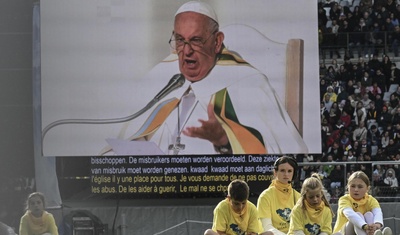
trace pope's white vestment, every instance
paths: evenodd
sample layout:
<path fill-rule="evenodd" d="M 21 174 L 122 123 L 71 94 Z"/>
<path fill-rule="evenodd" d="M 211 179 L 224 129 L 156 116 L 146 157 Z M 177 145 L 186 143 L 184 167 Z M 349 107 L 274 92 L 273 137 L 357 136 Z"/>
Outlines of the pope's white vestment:
<path fill-rule="evenodd" d="M 58 151 L 74 152 L 81 145 L 86 151 L 103 155 L 116 155 L 111 146 L 107 144 L 106 139 L 113 138 L 123 141 L 153 141 L 164 154 L 217 154 L 213 144 L 205 140 L 186 136 L 180 133 L 183 128 L 200 125 L 199 119 L 208 120 L 207 107 L 215 98 L 214 94 L 226 88 L 238 122 L 263 136 L 260 140 L 264 145 L 265 153 L 271 154 L 308 153 L 307 147 L 288 114 L 275 91 L 271 86 L 266 76 L 250 65 L 221 59 L 206 77 L 195 83 L 187 81 L 179 88 L 173 91 L 165 97 L 161 101 L 139 117 L 126 123 L 94 125 L 94 128 L 102 128 L 102 125 L 114 125 L 115 132 L 105 136 L 86 137 L 87 142 L 82 144 L 70 139 L 63 138 L 62 133 L 53 134 L 51 129 L 45 139 L 49 155 L 57 155 Z M 166 85 L 171 77 L 179 72 L 178 61 L 172 56 L 155 66 L 132 90 L 138 99 L 132 101 L 132 112 L 139 110 L 157 94 L 162 87 Z M 193 100 L 188 104 L 181 100 L 178 107 L 174 108 L 158 128 L 148 135 L 137 138 L 135 136 L 157 106 L 164 101 L 175 98 L 180 99 L 190 91 Z M 246 154 L 263 153 L 258 150 L 253 153 L 252 143 L 241 136 L 235 136 L 235 133 L 242 133 L 223 128 L 227 131 L 234 154 Z M 171 148 L 176 142 L 178 135 L 180 139 L 180 149 Z M 69 133 L 73 127 L 79 131 L 79 125 L 73 125 L 68 129 Z M 242 141 L 246 142 L 247 147 L 241 145 Z M 187 115 L 179 115 L 183 110 Z M 136 155 L 135 151 L 129 154 Z"/>

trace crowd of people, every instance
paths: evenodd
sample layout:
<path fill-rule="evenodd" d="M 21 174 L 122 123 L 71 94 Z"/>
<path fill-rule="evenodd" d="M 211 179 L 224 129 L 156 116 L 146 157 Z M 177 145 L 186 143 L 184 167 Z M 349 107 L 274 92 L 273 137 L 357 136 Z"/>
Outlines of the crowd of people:
<path fill-rule="evenodd" d="M 396 196 L 398 188 L 399 167 L 395 164 L 385 164 L 381 165 L 361 164 L 365 161 L 400 161 L 400 71 L 395 60 L 398 55 L 398 46 L 400 31 L 399 23 L 400 19 L 400 5 L 393 0 L 366 0 L 354 1 L 347 1 L 344 5 L 339 1 L 318 1 L 318 14 L 320 38 L 320 49 L 324 47 L 329 48 L 330 60 L 324 59 L 325 51 L 321 50 L 321 61 L 319 70 L 322 149 L 322 155 L 306 156 L 299 156 L 298 160 L 304 162 L 357 162 L 357 164 L 346 164 L 346 170 L 348 174 L 344 176 L 343 170 L 344 166 L 337 165 L 313 167 L 303 167 L 299 180 L 303 180 L 315 171 L 324 177 L 324 183 L 333 198 L 337 198 L 344 181 L 343 177 L 348 177 L 353 172 L 361 170 L 368 174 L 372 182 L 374 193 L 378 196 Z M 356 58 L 353 49 L 357 49 L 358 54 Z M 344 48 L 344 53 L 339 52 Z"/>
<path fill-rule="evenodd" d="M 339 50 L 345 47 L 346 55 L 353 59 L 356 51 L 359 57 L 364 56 L 369 58 L 381 51 L 385 53 L 389 51 L 393 53 L 396 58 L 399 54 L 400 30 L 399 22 L 400 18 L 400 8 L 395 0 L 327 0 L 318 2 L 318 15 L 320 39 L 319 41 L 321 48 L 327 48 L 331 59 L 335 55 L 339 58 L 341 58 Z"/>

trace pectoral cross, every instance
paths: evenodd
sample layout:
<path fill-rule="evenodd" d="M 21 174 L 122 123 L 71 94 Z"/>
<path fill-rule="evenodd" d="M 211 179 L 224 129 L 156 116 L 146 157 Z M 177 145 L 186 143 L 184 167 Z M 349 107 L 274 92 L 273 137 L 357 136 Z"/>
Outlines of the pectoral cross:
<path fill-rule="evenodd" d="M 176 140 L 174 144 L 170 144 L 168 147 L 169 150 L 173 150 L 173 154 L 176 155 L 180 152 L 179 151 L 183 150 L 185 149 L 185 145 L 183 144 L 181 144 L 181 138 L 179 135 L 177 138 L 176 136 Z"/>
<path fill-rule="evenodd" d="M 197 104 L 197 101 L 196 103 L 192 109 L 190 108 L 192 107 L 194 102 L 195 102 L 195 97 L 193 92 L 189 92 L 192 90 L 191 89 L 190 86 L 188 89 L 181 98 L 180 104 L 177 107 L 178 111 L 177 122 L 177 126 L 175 132 L 177 136 L 175 140 L 174 144 L 170 144 L 168 147 L 169 150 L 173 150 L 173 154 L 175 155 L 179 154 L 180 151 L 185 149 L 185 145 L 181 143 L 181 137 L 180 137 L 183 127 L 186 125 L 188 112 L 190 112 L 189 116 L 190 116 Z M 186 123 L 185 121 L 183 125 L 182 126 L 181 121 L 186 119 Z M 180 107 L 182 104 L 182 112 L 180 112 Z"/>

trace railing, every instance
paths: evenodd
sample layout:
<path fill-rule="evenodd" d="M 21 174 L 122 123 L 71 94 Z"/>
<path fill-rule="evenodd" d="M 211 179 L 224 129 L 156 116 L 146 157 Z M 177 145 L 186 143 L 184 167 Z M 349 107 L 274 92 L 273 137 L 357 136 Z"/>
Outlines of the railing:
<path fill-rule="evenodd" d="M 377 185 L 375 180 L 373 180 L 373 173 L 375 166 L 380 165 L 384 169 L 392 168 L 396 171 L 396 165 L 400 165 L 400 161 L 356 161 L 352 162 L 299 162 L 299 168 L 298 181 L 301 181 L 301 172 L 304 166 L 309 167 L 314 167 L 314 172 L 318 172 L 319 168 L 326 166 L 333 165 L 331 166 L 341 165 L 343 172 L 343 182 L 341 182 L 341 186 L 337 188 L 339 191 L 336 191 L 327 185 L 328 181 L 324 181 L 324 177 L 322 180 L 326 189 L 331 194 L 330 201 L 332 203 L 337 203 L 337 199 L 346 192 L 346 188 L 348 176 L 353 172 L 347 170 L 349 169 L 354 168 L 358 165 L 362 165 L 367 166 L 368 171 L 365 171 L 370 179 L 371 185 L 369 193 L 380 201 L 391 202 L 396 201 L 400 199 L 400 188 L 380 185 Z M 300 184 L 294 186 L 298 190 L 300 190 Z M 382 180 L 386 177 L 384 173 Z"/>
<path fill-rule="evenodd" d="M 330 33 L 323 33 L 322 35 L 323 37 L 322 42 L 319 46 L 320 51 L 321 55 L 320 59 L 324 61 L 326 58 L 326 53 L 328 53 L 328 57 L 331 51 L 335 54 L 336 50 L 344 49 L 347 55 L 348 51 L 353 51 L 355 57 L 359 56 L 358 54 L 360 51 L 361 57 L 368 50 L 368 54 L 372 54 L 375 52 L 386 54 L 391 53 L 391 48 L 393 44 L 392 36 L 393 32 L 387 31 L 381 32 L 358 32 L 336 33 L 338 34 Z M 355 42 L 356 41 L 361 42 L 358 46 Z"/>

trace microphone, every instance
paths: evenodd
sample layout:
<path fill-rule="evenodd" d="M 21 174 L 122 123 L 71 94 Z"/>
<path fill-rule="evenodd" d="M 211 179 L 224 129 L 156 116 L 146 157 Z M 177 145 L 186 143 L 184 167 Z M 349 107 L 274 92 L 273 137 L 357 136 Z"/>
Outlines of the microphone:
<path fill-rule="evenodd" d="M 153 106 L 159 101 L 174 90 L 180 87 L 182 87 L 185 82 L 185 77 L 181 74 L 175 74 L 169 81 L 165 87 L 143 108 L 137 112 L 131 115 L 124 117 L 120 118 L 100 119 L 64 119 L 53 122 L 49 124 L 43 129 L 42 134 L 42 142 L 47 132 L 52 128 L 59 125 L 68 124 L 104 124 L 119 123 L 129 121 L 139 116 L 148 110 Z"/>
<path fill-rule="evenodd" d="M 293 181 L 288 181 L 288 184 L 291 184 L 292 182 Z"/>
<path fill-rule="evenodd" d="M 163 98 L 168 94 L 177 88 L 181 87 L 185 82 L 185 77 L 181 74 L 175 74 L 170 80 L 166 86 L 152 99 L 155 100 L 157 102 Z"/>

